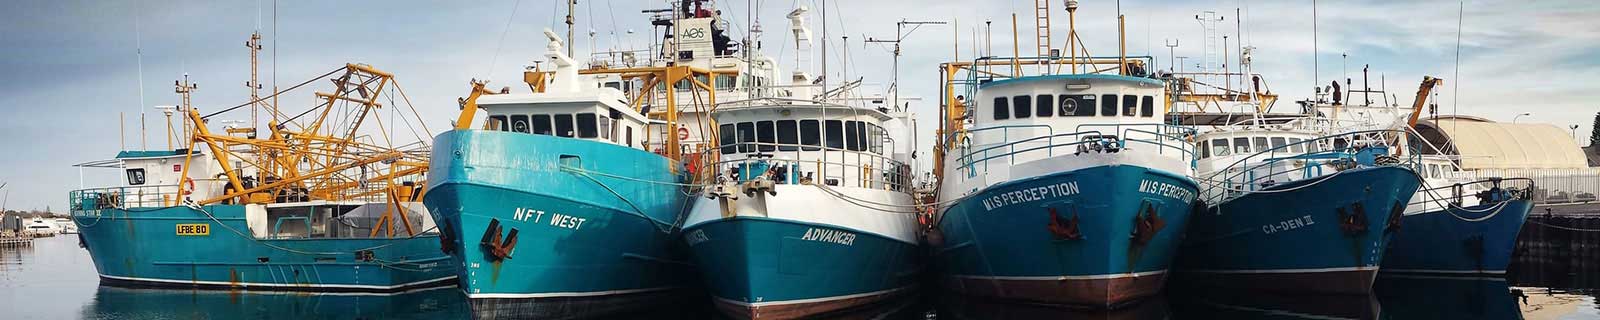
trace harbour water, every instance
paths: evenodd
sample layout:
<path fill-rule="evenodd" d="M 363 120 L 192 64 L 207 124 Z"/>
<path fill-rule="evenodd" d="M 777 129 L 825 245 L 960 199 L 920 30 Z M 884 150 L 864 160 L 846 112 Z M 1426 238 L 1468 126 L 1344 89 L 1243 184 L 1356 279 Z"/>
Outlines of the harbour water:
<path fill-rule="evenodd" d="M 1591 279 L 1599 270 L 1528 265 L 1519 259 L 1508 281 L 1380 277 L 1376 285 L 1378 293 L 1373 296 L 1301 296 L 1233 294 L 1175 286 L 1162 295 L 1111 312 L 996 303 L 990 301 L 931 296 L 830 316 L 845 319 L 1240 319 L 1264 318 L 1281 319 L 1337 318 L 1360 319 L 1600 319 L 1600 305 L 1595 288 L 1573 288 L 1597 283 Z M 463 295 L 455 288 L 432 289 L 395 295 L 346 294 L 268 294 L 239 292 L 122 288 L 99 285 L 88 253 L 77 246 L 76 236 L 38 238 L 33 246 L 0 248 L 0 319 L 466 319 L 470 313 Z M 640 319 L 718 319 L 709 305 L 689 306 L 624 317 Z M 1563 274 L 1546 274 L 1555 269 Z"/>

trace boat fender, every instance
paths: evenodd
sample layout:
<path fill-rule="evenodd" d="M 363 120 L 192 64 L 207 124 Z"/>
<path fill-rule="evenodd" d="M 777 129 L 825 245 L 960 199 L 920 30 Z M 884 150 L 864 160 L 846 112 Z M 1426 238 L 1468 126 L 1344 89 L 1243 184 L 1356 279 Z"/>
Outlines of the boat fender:
<path fill-rule="evenodd" d="M 1061 218 L 1056 209 L 1052 208 L 1047 208 L 1050 215 L 1050 222 L 1046 228 L 1056 240 L 1080 240 L 1084 238 L 1078 226 L 1080 220 L 1075 209 L 1073 215 L 1068 221 Z"/>

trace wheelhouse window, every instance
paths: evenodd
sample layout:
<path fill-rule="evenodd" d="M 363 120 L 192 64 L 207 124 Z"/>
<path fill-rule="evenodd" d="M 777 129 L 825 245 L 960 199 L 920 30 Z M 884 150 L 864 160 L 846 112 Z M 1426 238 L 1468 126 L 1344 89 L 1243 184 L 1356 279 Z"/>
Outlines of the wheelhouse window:
<path fill-rule="evenodd" d="M 757 140 L 760 144 L 757 145 L 757 150 L 761 152 L 770 152 L 775 150 L 774 142 L 775 144 L 775 130 L 773 121 L 760 121 L 756 123 Z"/>
<path fill-rule="evenodd" d="M 1211 149 L 1209 153 L 1217 156 L 1226 156 L 1231 154 L 1229 147 L 1229 141 L 1226 139 L 1212 139 L 1210 145 Z"/>
<path fill-rule="evenodd" d="M 852 149 L 858 151 L 866 151 L 868 148 L 868 138 L 867 129 L 868 123 L 862 122 L 857 122 L 856 133 L 857 147 L 857 148 Z"/>
<path fill-rule="evenodd" d="M 633 146 L 632 141 L 633 143 L 633 127 L 627 125 L 625 128 L 626 137 L 625 135 L 626 140 L 625 145 L 631 147 Z M 727 148 L 722 150 L 728 150 Z M 728 152 L 723 152 L 726 153 Z"/>
<path fill-rule="evenodd" d="M 551 135 L 552 133 L 551 116 L 543 114 L 532 115 L 532 133 L 536 134 Z"/>
<path fill-rule="evenodd" d="M 749 143 L 756 142 L 756 131 L 753 123 L 749 122 L 742 122 L 736 124 L 738 135 L 737 135 L 739 144 L 738 149 L 738 153 L 747 153 L 752 152 L 756 149 Z"/>
<path fill-rule="evenodd" d="M 817 120 L 803 120 L 799 121 L 801 144 L 805 146 L 802 150 L 809 151 L 814 151 L 818 150 L 822 140 L 821 137 L 820 122 Z"/>
<path fill-rule="evenodd" d="M 556 135 L 562 137 L 573 137 L 574 135 L 573 116 L 569 114 L 558 114 L 554 116 L 555 123 L 554 124 Z"/>
<path fill-rule="evenodd" d="M 827 148 L 832 149 L 843 149 L 845 146 L 844 126 L 842 120 L 828 120 L 825 125 L 826 133 L 825 139 Z"/>
<path fill-rule="evenodd" d="M 486 127 L 487 130 L 504 131 L 508 131 L 508 120 L 507 116 L 503 115 L 495 115 L 489 117 L 490 121 Z"/>
<path fill-rule="evenodd" d="M 1013 117 L 1016 119 L 1020 119 L 1029 118 L 1032 113 L 1032 97 L 1028 96 L 1014 96 L 1012 101 L 1014 110 Z"/>
<path fill-rule="evenodd" d="M 994 97 L 993 112 L 993 120 L 1005 120 L 1010 118 L 1010 106 L 1008 98 L 1004 97 Z"/>
<path fill-rule="evenodd" d="M 1287 145 L 1286 138 L 1282 137 L 1271 137 L 1270 142 L 1273 149 L 1282 152 L 1292 151 L 1288 149 L 1280 149 Z"/>
<path fill-rule="evenodd" d="M 1036 106 L 1036 117 L 1051 117 L 1055 108 L 1054 104 L 1055 100 L 1053 95 L 1037 95 L 1035 100 Z"/>
<path fill-rule="evenodd" d="M 1265 137 L 1253 137 L 1254 145 L 1254 149 L 1257 152 L 1261 152 L 1266 151 L 1270 149 L 1270 147 L 1268 143 L 1268 139 Z"/>
<path fill-rule="evenodd" d="M 576 115 L 577 132 L 579 138 L 594 138 L 598 137 L 597 130 L 597 116 L 593 113 L 581 113 Z"/>
<path fill-rule="evenodd" d="M 725 154 L 732 154 L 737 152 L 736 137 L 737 132 L 735 128 L 735 124 L 721 124 L 719 127 L 719 137 L 720 153 Z"/>
<path fill-rule="evenodd" d="M 1132 95 L 1122 95 L 1122 115 L 1131 117 L 1133 116 L 1137 116 L 1137 110 L 1138 96 Z"/>
<path fill-rule="evenodd" d="M 611 139 L 612 133 L 612 118 L 605 116 L 600 116 L 597 122 L 600 136 L 600 138 L 605 139 Z"/>
<path fill-rule="evenodd" d="M 1154 116 L 1154 98 L 1151 96 L 1143 96 L 1141 101 L 1140 114 L 1141 117 L 1146 117 L 1146 118 Z"/>
<path fill-rule="evenodd" d="M 1197 146 L 1198 151 L 1201 153 L 1200 158 L 1202 159 L 1209 158 L 1211 153 L 1209 147 L 1209 141 L 1201 141 Z"/>
<path fill-rule="evenodd" d="M 794 151 L 798 149 L 799 137 L 795 120 L 781 120 L 776 122 L 776 130 L 778 147 L 776 148 L 780 151 Z"/>
<path fill-rule="evenodd" d="M 527 115 L 510 115 L 511 123 L 511 130 L 515 132 L 529 133 L 529 119 Z"/>
<path fill-rule="evenodd" d="M 730 90 L 734 88 L 737 81 L 737 76 L 733 75 L 717 75 L 717 82 L 714 87 L 718 90 Z"/>
<path fill-rule="evenodd" d="M 1250 154 L 1251 152 L 1249 138 L 1233 138 L 1234 153 L 1239 154 Z"/>
<path fill-rule="evenodd" d="M 142 185 L 146 183 L 145 174 L 145 169 L 141 168 L 135 168 L 126 170 L 127 180 L 129 185 Z"/>
<path fill-rule="evenodd" d="M 846 149 L 853 151 L 860 151 L 861 147 L 858 139 L 862 138 L 858 135 L 859 123 L 855 121 L 847 121 L 844 123 L 845 129 Z"/>
<path fill-rule="evenodd" d="M 1060 98 L 1060 103 L 1058 115 L 1063 117 L 1072 116 L 1076 117 L 1089 116 L 1094 116 L 1097 107 L 1095 103 L 1096 100 L 1094 95 L 1062 95 Z"/>
<path fill-rule="evenodd" d="M 1101 105 L 1100 112 L 1102 116 L 1114 117 L 1118 115 L 1117 110 L 1117 96 L 1112 94 L 1106 94 L 1101 96 L 1100 107 Z"/>

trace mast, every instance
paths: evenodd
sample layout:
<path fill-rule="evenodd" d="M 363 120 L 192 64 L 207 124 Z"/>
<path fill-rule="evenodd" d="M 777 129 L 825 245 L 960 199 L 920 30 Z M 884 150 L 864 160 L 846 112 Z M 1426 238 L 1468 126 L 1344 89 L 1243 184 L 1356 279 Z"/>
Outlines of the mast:
<path fill-rule="evenodd" d="M 571 42 L 574 37 L 574 16 L 573 14 L 577 0 L 567 0 L 567 14 L 565 17 L 565 23 L 567 26 L 567 33 L 565 39 Z M 573 45 L 566 45 L 567 53 L 569 57 L 573 56 Z"/>
<path fill-rule="evenodd" d="M 179 94 L 181 98 L 181 103 L 178 107 L 179 112 L 188 113 L 191 108 L 191 96 L 193 91 L 197 89 L 197 84 L 190 82 L 188 74 L 183 74 L 183 80 L 174 82 L 174 92 Z M 185 120 L 183 130 L 184 136 L 180 141 L 187 143 L 190 139 L 190 123 Z"/>
<path fill-rule="evenodd" d="M 262 37 L 259 31 L 252 33 L 249 39 L 245 44 L 250 51 L 250 80 L 245 84 L 250 90 L 251 112 L 250 120 L 248 128 L 251 134 L 255 134 L 255 129 L 258 124 L 258 110 L 261 103 L 259 101 L 259 91 L 262 87 L 258 80 L 258 62 L 259 52 L 262 48 L 260 41 Z"/>

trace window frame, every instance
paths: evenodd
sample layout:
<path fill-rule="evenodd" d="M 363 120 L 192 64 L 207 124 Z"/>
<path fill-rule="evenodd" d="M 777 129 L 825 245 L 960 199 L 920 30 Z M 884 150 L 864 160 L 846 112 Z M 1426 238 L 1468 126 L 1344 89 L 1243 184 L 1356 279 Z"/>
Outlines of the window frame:
<path fill-rule="evenodd" d="M 583 113 L 578 113 L 574 115 L 574 126 L 575 136 L 578 138 L 590 139 L 599 137 L 598 128 L 598 118 L 596 114 L 591 112 L 587 112 Z"/>
<path fill-rule="evenodd" d="M 1252 154 L 1251 149 L 1250 137 L 1233 137 L 1231 141 L 1233 145 L 1234 149 L 1234 154 L 1248 155 Z"/>
<path fill-rule="evenodd" d="M 546 135 L 554 135 L 554 129 L 552 123 L 552 117 L 548 114 L 535 114 L 530 116 L 530 133 Z M 540 130 L 541 124 L 543 127 L 543 131 Z"/>
<path fill-rule="evenodd" d="M 755 147 L 751 143 L 756 141 L 756 130 L 754 122 L 740 122 L 735 124 L 736 132 L 736 140 L 738 144 L 737 153 L 750 153 L 755 151 Z"/>
<path fill-rule="evenodd" d="M 1006 120 L 1010 119 L 1010 97 L 995 97 L 992 107 L 992 116 L 993 120 Z"/>
<path fill-rule="evenodd" d="M 1139 95 L 1126 94 L 1121 97 L 1122 113 L 1123 116 L 1133 117 L 1137 117 Z"/>
<path fill-rule="evenodd" d="M 491 115 L 489 118 L 490 123 L 488 124 L 494 127 L 487 130 L 500 131 L 509 131 L 509 120 L 507 115 Z"/>
<path fill-rule="evenodd" d="M 524 114 L 516 114 L 508 116 L 511 122 L 510 128 L 512 132 L 527 133 L 531 132 L 531 128 L 529 118 L 529 116 Z M 522 126 L 521 131 L 517 129 L 519 122 Z"/>
<path fill-rule="evenodd" d="M 1055 96 L 1051 94 L 1039 94 L 1035 96 L 1034 107 L 1037 112 L 1033 115 L 1037 118 L 1045 118 L 1054 116 L 1055 102 Z"/>
<path fill-rule="evenodd" d="M 738 152 L 737 135 L 738 134 L 735 123 L 725 123 L 719 125 L 719 149 L 721 154 L 733 154 Z"/>
<path fill-rule="evenodd" d="M 800 135 L 796 120 L 779 120 L 774 122 L 776 131 L 776 144 L 778 142 L 777 151 L 795 151 L 799 149 L 800 139 Z"/>
<path fill-rule="evenodd" d="M 1100 98 L 1100 116 L 1115 117 L 1119 116 L 1117 104 L 1118 99 L 1118 95 L 1114 94 L 1102 94 Z"/>
<path fill-rule="evenodd" d="M 818 120 L 801 120 L 798 122 L 799 128 L 800 144 L 803 145 L 802 151 L 814 151 L 821 150 L 823 144 L 822 131 L 822 123 Z M 810 125 L 809 129 L 807 126 L 808 122 Z"/>
<path fill-rule="evenodd" d="M 757 144 L 756 148 L 758 152 L 771 152 L 776 151 L 776 147 L 772 144 L 776 143 L 776 130 L 774 121 L 770 120 L 755 121 L 756 136 L 757 138 Z"/>
<path fill-rule="evenodd" d="M 1057 106 L 1057 117 L 1092 117 L 1096 115 L 1098 107 L 1095 102 L 1095 95 L 1090 94 L 1078 95 L 1058 95 L 1060 103 Z M 1075 109 L 1071 112 L 1065 109 L 1067 105 L 1066 101 L 1071 101 Z M 1087 114 L 1082 112 L 1087 110 Z"/>
<path fill-rule="evenodd" d="M 1140 110 L 1140 117 L 1150 118 L 1154 116 L 1154 97 L 1147 95 L 1142 97 L 1141 101 Z"/>
<path fill-rule="evenodd" d="M 1013 119 L 1026 119 L 1031 117 L 1033 113 L 1032 100 L 1035 99 L 1031 96 L 1025 95 L 1020 95 L 1016 96 L 1012 96 L 1012 103 L 1011 101 L 1013 111 L 1011 115 Z"/>
<path fill-rule="evenodd" d="M 1219 157 L 1224 156 L 1228 156 L 1233 154 L 1233 150 L 1230 143 L 1230 139 L 1226 138 L 1218 138 L 1213 140 L 1212 138 L 1210 146 L 1214 149 L 1209 153 Z M 1219 148 L 1222 148 L 1219 153 L 1215 148 Z"/>
<path fill-rule="evenodd" d="M 823 122 L 823 138 L 824 148 L 830 150 L 844 150 L 846 146 L 843 120 L 827 120 Z"/>
<path fill-rule="evenodd" d="M 144 185 L 148 183 L 146 171 L 144 168 L 129 168 L 125 170 L 125 179 L 128 185 Z"/>
<path fill-rule="evenodd" d="M 554 126 L 553 126 L 555 135 L 561 137 L 566 137 L 571 138 L 576 136 L 576 129 L 574 125 L 573 118 L 574 118 L 572 114 L 553 114 Z M 563 131 L 563 123 L 567 127 Z"/>

